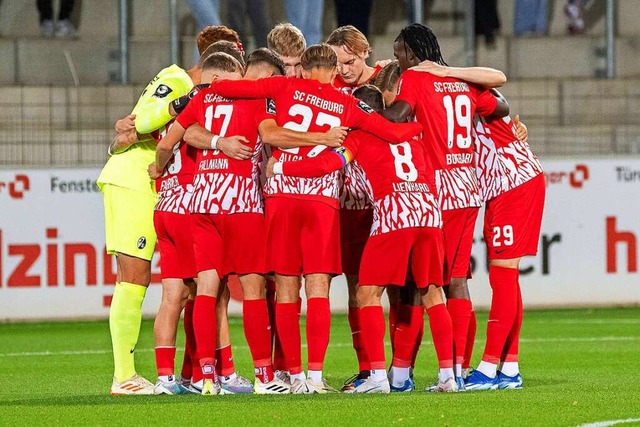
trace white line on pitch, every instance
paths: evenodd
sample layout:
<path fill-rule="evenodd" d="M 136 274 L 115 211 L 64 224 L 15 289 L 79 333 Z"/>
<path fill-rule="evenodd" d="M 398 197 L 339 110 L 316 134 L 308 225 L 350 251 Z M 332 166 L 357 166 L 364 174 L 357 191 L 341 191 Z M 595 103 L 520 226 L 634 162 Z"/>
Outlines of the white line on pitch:
<path fill-rule="evenodd" d="M 568 342 L 604 342 L 627 341 L 640 341 L 640 336 L 635 337 L 631 336 L 623 336 L 621 337 L 570 337 L 548 338 L 521 338 L 520 343 Z M 103 349 L 101 350 L 78 350 L 56 351 L 24 352 L 4 353 L 0 353 L 0 357 L 31 357 L 69 355 L 98 355 L 109 354 L 113 351 L 110 349 Z M 353 343 L 335 343 L 331 342 L 330 347 L 336 348 L 351 347 Z M 233 345 L 233 349 L 244 350 L 249 349 L 246 345 Z M 136 350 L 137 353 L 145 353 L 152 352 L 155 350 L 150 348 Z M 475 343 L 479 344 L 484 342 L 484 340 L 476 340 Z M 422 344 L 430 344 L 430 341 L 426 340 Z M 306 344 L 302 344 L 302 348 L 306 348 Z M 182 351 L 179 347 L 177 350 Z"/>
<path fill-rule="evenodd" d="M 582 424 L 577 427 L 607 427 L 622 424 L 640 422 L 640 418 L 631 418 L 629 419 L 613 420 L 601 421 L 592 423 Z"/>

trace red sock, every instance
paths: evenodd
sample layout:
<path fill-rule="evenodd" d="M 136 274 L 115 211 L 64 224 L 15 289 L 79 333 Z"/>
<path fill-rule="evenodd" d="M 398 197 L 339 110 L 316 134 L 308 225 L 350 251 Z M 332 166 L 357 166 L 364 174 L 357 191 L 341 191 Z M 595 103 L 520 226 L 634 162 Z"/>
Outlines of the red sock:
<path fill-rule="evenodd" d="M 216 304 L 217 300 L 215 297 L 203 295 L 197 295 L 194 302 L 193 323 L 197 349 L 198 358 L 202 372 L 203 378 L 215 380 L 215 357 L 216 335 Z"/>
<path fill-rule="evenodd" d="M 418 335 L 415 342 L 413 351 L 411 364 L 411 368 L 414 368 L 416 363 L 417 356 L 423 339 L 424 333 L 424 310 L 423 312 L 423 316 Z"/>
<path fill-rule="evenodd" d="M 381 306 L 367 306 L 359 309 L 360 320 L 362 339 L 365 345 L 370 364 L 371 370 L 382 370 L 386 369 L 386 363 L 384 347 L 385 325 L 384 313 Z"/>
<path fill-rule="evenodd" d="M 243 305 L 243 319 L 244 331 L 253 359 L 254 366 L 257 378 L 261 381 L 265 383 L 273 380 L 273 370 L 271 362 L 271 342 L 269 316 L 266 300 L 262 299 L 258 300 L 244 300 Z"/>
<path fill-rule="evenodd" d="M 285 359 L 285 368 L 293 375 L 298 374 L 302 372 L 301 354 L 301 342 L 299 320 L 300 316 L 299 303 L 276 303 L 276 324 Z"/>
<path fill-rule="evenodd" d="M 235 372 L 235 368 L 233 360 L 232 349 L 231 344 L 229 344 L 216 350 L 216 371 L 217 375 L 222 376 L 228 376 Z"/>
<path fill-rule="evenodd" d="M 455 365 L 462 365 L 464 361 L 469 325 L 471 317 L 472 307 L 471 301 L 467 299 L 451 298 L 447 300 L 447 308 L 451 317 L 454 342 Z"/>
<path fill-rule="evenodd" d="M 471 314 L 468 331 L 467 339 L 465 347 L 465 351 L 464 360 L 462 364 L 462 369 L 467 369 L 470 367 L 470 363 L 474 347 L 477 327 L 477 321 L 475 312 L 472 308 Z"/>
<path fill-rule="evenodd" d="M 398 319 L 398 309 L 400 304 L 390 304 L 389 309 L 389 329 L 392 352 L 394 351 L 394 338 L 396 330 L 396 327 Z"/>
<path fill-rule="evenodd" d="M 518 308 L 518 279 L 519 273 L 517 269 L 499 267 L 491 265 L 489 271 L 489 278 L 492 291 L 492 299 L 487 328 L 487 337 L 484 354 L 482 360 L 489 363 L 498 364 L 508 337 L 514 325 Z"/>
<path fill-rule="evenodd" d="M 520 287 L 518 285 L 518 291 L 517 295 L 518 299 L 518 307 L 514 324 L 509 334 L 501 360 L 507 362 L 518 362 L 519 344 L 519 339 L 523 316 L 523 305 Z"/>
<path fill-rule="evenodd" d="M 328 298 L 311 298 L 307 300 L 306 334 L 308 349 L 308 370 L 322 371 L 327 349 L 329 342 L 331 320 L 330 303 Z"/>
<path fill-rule="evenodd" d="M 269 312 L 269 319 L 271 327 L 271 336 L 273 352 L 273 368 L 277 370 L 286 370 L 286 365 L 284 355 L 277 331 L 276 322 L 276 284 L 275 280 L 267 278 L 266 287 L 267 291 L 266 295 L 266 299 Z"/>
<path fill-rule="evenodd" d="M 402 314 L 401 319 L 397 319 L 396 330 L 394 337 L 392 366 L 402 368 L 407 368 L 411 366 L 416 343 L 421 327 L 424 323 L 424 306 L 412 306 L 403 304 L 399 306 L 399 310 Z"/>
<path fill-rule="evenodd" d="M 192 378 L 193 373 L 192 354 L 194 359 L 197 359 L 195 355 L 195 339 L 193 329 L 193 314 L 194 300 L 187 300 L 184 311 L 183 323 L 185 334 L 185 346 L 183 364 L 182 362 L 181 376 L 183 379 L 188 378 Z"/>
<path fill-rule="evenodd" d="M 359 371 L 366 371 L 371 369 L 362 337 L 359 319 L 359 309 L 356 307 L 348 307 L 348 319 L 353 343 L 353 347 L 356 353 L 359 367 Z"/>
<path fill-rule="evenodd" d="M 451 318 L 444 303 L 430 307 L 427 311 L 429 318 L 429 323 L 435 349 L 438 360 L 439 368 L 453 368 L 453 336 Z"/>
<path fill-rule="evenodd" d="M 174 367 L 176 350 L 175 346 L 160 346 L 155 348 L 155 356 L 158 376 L 163 376 L 174 375 Z"/>

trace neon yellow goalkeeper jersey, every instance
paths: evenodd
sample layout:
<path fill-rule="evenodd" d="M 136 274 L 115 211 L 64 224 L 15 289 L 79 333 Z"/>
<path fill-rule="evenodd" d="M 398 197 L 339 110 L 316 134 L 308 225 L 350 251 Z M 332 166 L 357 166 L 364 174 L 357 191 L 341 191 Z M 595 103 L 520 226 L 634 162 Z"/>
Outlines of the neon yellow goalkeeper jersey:
<path fill-rule="evenodd" d="M 136 114 L 135 123 L 137 133 L 146 134 L 158 129 L 167 124 L 172 118 L 168 111 L 170 102 L 188 93 L 193 88 L 193 83 L 187 72 L 174 64 L 160 71 L 150 82 L 142 93 L 131 114 Z M 148 165 L 155 160 L 156 142 L 151 139 L 144 141 L 138 142 L 122 153 L 111 156 L 104 167 L 97 181 L 97 185 L 109 184 L 140 191 L 153 191 L 154 185 L 147 172 Z"/>

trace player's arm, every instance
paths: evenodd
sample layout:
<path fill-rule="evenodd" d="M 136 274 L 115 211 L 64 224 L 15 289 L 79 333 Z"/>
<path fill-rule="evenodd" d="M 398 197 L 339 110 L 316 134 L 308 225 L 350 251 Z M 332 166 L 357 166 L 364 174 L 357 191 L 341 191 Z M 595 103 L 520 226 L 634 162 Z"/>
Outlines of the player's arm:
<path fill-rule="evenodd" d="M 156 179 L 161 176 L 167 164 L 173 155 L 173 150 L 176 144 L 180 142 L 184 136 L 186 129 L 177 121 L 175 121 L 163 139 L 157 144 L 156 151 L 156 161 L 149 166 L 149 174 L 152 179 Z"/>
<path fill-rule="evenodd" d="M 300 161 L 282 162 L 278 162 L 273 157 L 269 159 L 267 166 L 267 178 L 276 175 L 283 175 L 308 178 L 319 177 L 340 169 L 353 160 L 357 154 L 353 146 L 345 147 L 347 146 L 334 149 L 317 157 L 308 157 Z"/>
<path fill-rule="evenodd" d="M 153 91 L 153 94 L 135 107 L 134 111 L 136 115 L 135 124 L 136 130 L 142 134 L 149 133 L 160 128 L 165 125 L 173 118 L 169 108 L 172 101 L 187 93 L 188 89 L 184 90 L 185 82 L 177 77 L 161 78 L 146 90 Z"/>
<path fill-rule="evenodd" d="M 406 122 L 408 118 L 412 115 L 413 109 L 411 105 L 405 101 L 401 100 L 398 100 L 381 112 L 381 115 L 388 120 L 395 123 L 401 123 Z"/>
<path fill-rule="evenodd" d="M 489 91 L 484 91 L 478 96 L 477 100 L 476 111 L 478 115 L 491 118 L 501 118 L 509 115 L 509 105 L 505 97 L 496 89 L 492 89 Z"/>
<path fill-rule="evenodd" d="M 213 149 L 218 149 L 231 158 L 238 160 L 245 160 L 251 158 L 253 151 L 246 144 L 250 143 L 244 136 L 238 135 L 227 137 L 221 137 L 216 135 L 197 124 L 193 124 L 187 128 L 184 136 L 182 140 L 191 146 L 202 150 Z"/>
<path fill-rule="evenodd" d="M 135 128 L 135 119 L 136 117 L 133 113 L 118 120 L 115 125 L 115 129 L 117 134 L 112 140 L 108 148 L 109 155 L 115 155 L 126 151 L 128 148 L 137 143 L 147 141 L 153 138 L 147 134 L 139 134 Z"/>
<path fill-rule="evenodd" d="M 325 132 L 301 132 L 279 127 L 274 119 L 266 119 L 261 122 L 258 129 L 263 142 L 278 148 L 285 149 L 299 147 L 322 145 L 330 147 L 339 147 L 346 137 L 348 128 L 344 127 L 339 127 L 333 128 Z"/>
<path fill-rule="evenodd" d="M 276 76 L 255 80 L 215 80 L 210 86 L 216 94 L 227 98 L 242 99 L 274 98 L 286 88 L 287 80 L 284 76 Z"/>
<path fill-rule="evenodd" d="M 209 84 L 200 84 L 195 86 L 190 90 L 188 94 L 182 96 L 174 100 L 169 103 L 169 114 L 173 117 L 175 117 L 181 113 L 185 109 L 192 98 L 201 90 L 205 88 L 209 87 Z"/>
<path fill-rule="evenodd" d="M 485 67 L 454 67 L 444 66 L 431 61 L 425 60 L 418 65 L 411 68 L 412 71 L 425 72 L 444 78 L 448 77 L 462 80 L 489 88 L 501 87 L 506 83 L 507 79 L 505 74 L 501 71 L 496 69 Z"/>
<path fill-rule="evenodd" d="M 401 143 L 422 132 L 422 125 L 416 122 L 406 123 L 395 123 L 388 120 L 379 114 L 373 111 L 373 109 L 363 102 L 354 99 L 355 102 L 348 104 L 347 114 L 345 115 L 346 125 L 352 128 L 358 128 L 367 132 L 375 135 L 391 143 Z"/>

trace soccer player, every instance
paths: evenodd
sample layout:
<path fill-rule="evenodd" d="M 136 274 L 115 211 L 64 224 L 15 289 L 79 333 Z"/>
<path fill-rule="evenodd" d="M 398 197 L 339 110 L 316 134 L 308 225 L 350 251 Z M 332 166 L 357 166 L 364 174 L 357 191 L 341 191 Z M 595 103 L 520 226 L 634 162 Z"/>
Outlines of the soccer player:
<path fill-rule="evenodd" d="M 367 378 L 358 382 L 352 393 L 389 393 L 390 385 L 387 377 L 384 347 L 385 323 L 381 302 L 381 296 L 386 285 L 405 286 L 409 264 L 423 303 L 428 310 L 444 306 L 443 294 L 439 287 L 443 285 L 443 247 L 440 209 L 428 182 L 427 164 L 422 140 L 415 138 L 395 145 L 361 131 L 355 131 L 349 134 L 342 147 L 316 157 L 294 162 L 271 162 L 273 172 L 285 176 L 313 177 L 334 171 L 355 160 L 353 174 L 365 184 L 374 206 L 374 219 L 370 237 L 365 246 L 359 273 L 360 283 L 357 294 L 362 338 L 367 350 L 371 371 Z M 375 111 L 382 111 L 384 104 L 382 94 L 376 87 L 365 85 L 355 91 L 355 96 L 367 102 Z M 435 329 L 444 333 L 433 334 L 437 348 L 452 354 L 450 323 L 439 323 Z M 449 340 L 445 339 L 448 328 Z M 451 391 L 455 390 L 455 381 Z"/>
<path fill-rule="evenodd" d="M 398 85 L 398 94 L 393 105 L 384 112 L 384 116 L 401 123 L 413 115 L 425 128 L 424 139 L 427 143 L 427 153 L 435 169 L 435 180 L 440 206 L 443 212 L 443 230 L 445 245 L 445 282 L 449 285 L 447 318 L 452 317 L 455 346 L 456 379 L 459 389 L 463 388 L 461 369 L 471 312 L 471 304 L 466 283 L 470 259 L 474 225 L 481 202 L 479 197 L 474 165 L 472 138 L 472 122 L 474 114 L 503 116 L 508 114 L 508 106 L 494 97 L 489 91 L 456 78 L 438 76 L 431 73 L 423 73 L 407 69 L 426 60 L 445 65 L 436 37 L 430 29 L 420 24 L 411 24 L 402 30 L 394 43 L 394 53 L 403 72 Z M 441 372 L 438 383 L 433 389 L 447 388 L 447 380 Z M 440 368 L 449 367 L 454 361 L 439 357 Z"/>
<path fill-rule="evenodd" d="M 353 389 L 355 381 L 366 378 L 369 374 L 370 367 L 360 332 L 357 298 L 358 280 L 358 272 L 363 251 L 373 220 L 373 208 L 366 195 L 366 190 L 351 173 L 352 165 L 347 165 L 341 173 L 340 200 L 340 239 L 342 259 L 342 270 L 346 277 L 348 288 L 348 317 L 354 349 L 356 353 L 359 367 L 358 374 L 347 381 L 341 390 L 345 391 Z M 370 67 L 365 63 L 372 50 L 363 32 L 350 25 L 337 28 L 329 36 L 326 42 L 336 53 L 338 64 L 338 73 L 333 82 L 333 86 L 346 93 L 351 93 L 357 88 L 373 79 L 383 67 Z"/>
<path fill-rule="evenodd" d="M 114 378 L 111 389 L 111 394 L 153 394 L 154 385 L 135 373 L 134 350 L 138 337 L 141 318 L 141 307 L 150 279 L 150 264 L 156 241 L 156 236 L 153 224 L 153 209 L 156 202 L 156 195 L 146 170 L 148 164 L 155 156 L 155 143 L 149 134 L 167 124 L 171 119 L 171 102 L 188 93 L 200 77 L 200 70 L 196 65 L 187 71 L 173 65 L 162 70 L 146 87 L 131 114 L 116 123 L 117 136 L 112 143 L 109 150 L 112 155 L 98 178 L 98 183 L 104 196 L 107 251 L 117 257 L 117 281 L 110 309 L 110 326 L 114 356 Z M 202 52 L 207 45 L 205 38 L 219 33 L 223 36 L 229 32 L 220 27 L 209 27 L 200 33 L 197 40 Z"/>
<path fill-rule="evenodd" d="M 486 203 L 483 232 L 489 259 L 489 279 L 492 290 L 492 299 L 487 328 L 486 342 L 482 361 L 466 380 L 465 384 L 468 390 L 507 389 L 523 388 L 518 362 L 519 335 L 522 322 L 523 310 L 522 298 L 519 283 L 519 262 L 522 257 L 537 253 L 545 196 L 545 184 L 542 166 L 524 138 L 518 137 L 516 126 L 520 125 L 518 115 L 513 122 L 508 116 L 501 119 L 490 119 L 476 118 L 475 125 L 477 175 L 480 185 L 480 195 Z"/>
<path fill-rule="evenodd" d="M 157 198 L 152 183 L 145 169 L 155 155 L 155 142 L 148 134 L 164 125 L 171 119 L 168 106 L 171 101 L 189 92 L 194 85 L 191 76 L 175 64 L 164 69 L 147 85 L 130 116 L 125 119 L 124 134 L 136 136 L 134 143 L 125 147 L 113 145 L 110 149 L 121 149 L 125 151 L 112 155 L 103 169 L 97 181 L 104 196 L 107 253 L 117 256 L 117 280 L 110 309 L 109 319 L 114 357 L 114 377 L 110 394 L 154 394 L 154 385 L 136 373 L 134 359 L 134 352 L 140 329 L 142 303 L 150 280 L 150 263 L 156 243 L 156 236 L 153 224 L 153 213 Z M 114 143 L 121 143 L 123 138 L 117 138 Z M 138 134 L 148 136 L 138 138 Z"/>
<path fill-rule="evenodd" d="M 267 47 L 281 58 L 285 65 L 286 76 L 300 78 L 302 69 L 300 59 L 306 47 L 306 41 L 301 31 L 296 27 L 289 23 L 282 23 L 275 26 L 269 33 L 267 37 Z"/>
<path fill-rule="evenodd" d="M 337 172 L 318 178 L 273 177 L 267 180 L 266 194 L 267 248 L 267 267 L 276 273 L 277 291 L 276 321 L 292 382 L 292 393 L 323 393 L 331 390 L 322 377 L 322 369 L 328 343 L 330 327 L 329 288 L 331 277 L 341 272 L 339 244 L 338 188 Z M 302 132 L 311 131 L 316 132 L 339 126 L 358 128 L 376 133 L 386 139 L 396 142 L 403 141 L 419 132 L 420 126 L 414 123 L 398 125 L 386 121 L 367 106 L 348 95 L 337 91 L 331 84 L 336 72 L 337 56 L 328 45 L 313 45 L 304 52 L 301 59 L 303 80 L 277 77 L 249 82 L 215 81 L 211 87 L 218 95 L 235 98 L 271 98 L 275 101 L 277 125 Z M 305 378 L 301 363 L 298 302 L 299 298 L 298 277 L 304 274 L 307 305 L 308 378 Z M 274 156 L 281 161 L 295 161 L 320 154 L 326 147 L 283 149 L 274 150 Z"/>

